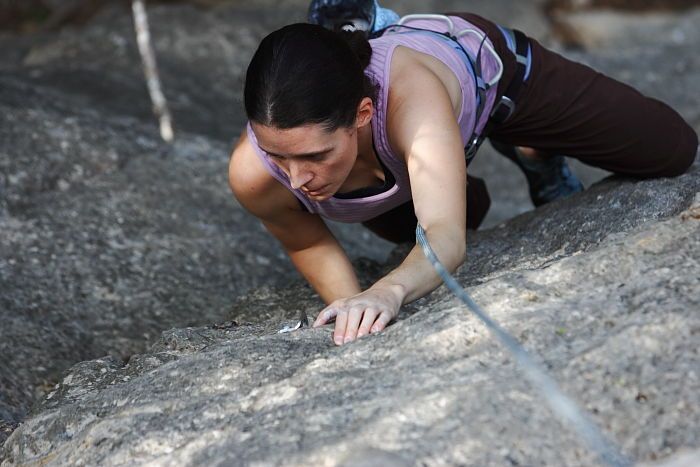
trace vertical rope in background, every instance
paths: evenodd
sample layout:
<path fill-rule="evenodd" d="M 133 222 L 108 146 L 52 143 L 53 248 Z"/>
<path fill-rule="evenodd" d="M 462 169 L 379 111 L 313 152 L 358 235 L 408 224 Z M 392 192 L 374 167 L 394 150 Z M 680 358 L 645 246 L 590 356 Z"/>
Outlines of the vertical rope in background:
<path fill-rule="evenodd" d="M 141 57 L 145 76 L 149 93 L 153 106 L 153 110 L 159 121 L 160 131 L 161 136 L 164 141 L 169 142 L 173 141 L 174 135 L 172 124 L 172 120 L 165 97 L 162 91 L 157 68 L 154 51 L 151 42 L 147 16 L 143 0 L 132 0 L 132 7 L 133 15 L 138 47 Z"/>

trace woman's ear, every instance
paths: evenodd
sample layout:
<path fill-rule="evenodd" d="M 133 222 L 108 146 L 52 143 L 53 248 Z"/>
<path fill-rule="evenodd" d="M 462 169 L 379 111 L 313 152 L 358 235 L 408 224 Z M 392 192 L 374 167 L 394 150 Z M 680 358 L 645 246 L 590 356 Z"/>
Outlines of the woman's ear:
<path fill-rule="evenodd" d="M 358 105 L 357 113 L 356 118 L 356 127 L 359 128 L 369 124 L 371 121 L 374 111 L 373 103 L 372 99 L 368 97 L 364 97 Z"/>

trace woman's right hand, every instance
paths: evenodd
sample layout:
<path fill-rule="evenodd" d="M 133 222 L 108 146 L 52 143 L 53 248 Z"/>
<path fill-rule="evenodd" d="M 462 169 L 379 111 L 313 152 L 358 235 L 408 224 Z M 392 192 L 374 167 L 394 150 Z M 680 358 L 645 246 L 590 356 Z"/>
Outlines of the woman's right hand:
<path fill-rule="evenodd" d="M 399 286 L 382 286 L 376 285 L 369 289 L 351 297 L 336 300 L 324 309 L 319 314 L 313 326 L 317 327 L 326 324 L 335 318 L 335 327 L 333 335 L 335 345 L 342 345 L 353 341 L 368 334 L 382 331 L 398 315 L 402 302 L 402 297 Z"/>

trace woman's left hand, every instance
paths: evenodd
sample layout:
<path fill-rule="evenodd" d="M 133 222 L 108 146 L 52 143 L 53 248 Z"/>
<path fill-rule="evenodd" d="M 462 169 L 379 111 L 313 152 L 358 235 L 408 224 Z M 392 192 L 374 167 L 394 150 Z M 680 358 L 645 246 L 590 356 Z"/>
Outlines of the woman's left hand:
<path fill-rule="evenodd" d="M 381 331 L 397 316 L 401 306 L 401 299 L 397 293 L 388 288 L 373 287 L 359 294 L 346 298 L 336 300 L 321 311 L 313 325 L 315 327 L 323 325 L 335 318 L 335 327 L 333 338 L 336 345 L 343 345 L 368 334 Z"/>

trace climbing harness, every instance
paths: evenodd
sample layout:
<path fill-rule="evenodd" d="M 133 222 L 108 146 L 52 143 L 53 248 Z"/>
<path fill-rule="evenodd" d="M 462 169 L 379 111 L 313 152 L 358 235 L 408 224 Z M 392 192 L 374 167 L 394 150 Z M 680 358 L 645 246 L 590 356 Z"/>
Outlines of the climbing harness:
<path fill-rule="evenodd" d="M 472 160 L 487 135 L 495 128 L 509 119 L 515 110 L 516 100 L 523 84 L 528 79 L 531 63 L 531 50 L 529 42 L 526 36 L 520 31 L 506 28 L 498 26 L 505 38 L 509 48 L 516 58 L 516 69 L 513 77 L 508 87 L 498 101 L 494 105 L 488 120 L 485 126 L 480 134 L 474 134 L 470 142 L 465 150 L 466 152 L 467 161 Z"/>
<path fill-rule="evenodd" d="M 498 26 L 506 41 L 508 48 L 516 57 L 516 70 L 507 89 L 494 105 L 487 122 L 481 132 L 477 133 L 476 129 L 485 108 L 487 91 L 499 82 L 504 72 L 504 66 L 501 58 L 487 39 L 485 34 L 471 27 L 455 32 L 455 24 L 449 16 L 433 14 L 416 14 L 402 17 L 399 22 L 375 33 L 372 37 L 378 37 L 387 32 L 395 34 L 421 33 L 428 34 L 445 41 L 458 52 L 474 82 L 476 91 L 476 102 L 475 117 L 470 139 L 465 148 L 465 157 L 468 166 L 486 137 L 494 128 L 508 120 L 514 111 L 516 99 L 523 83 L 528 78 L 531 65 L 531 49 L 529 41 L 525 35 L 519 31 Z M 498 63 L 498 71 L 488 82 L 484 80 L 482 75 L 481 56 L 484 46 Z M 405 23 L 416 20 L 436 20 L 444 22 L 448 30 L 444 32 L 409 26 Z M 467 35 L 475 35 L 480 41 L 480 45 L 475 57 L 471 56 L 458 39 Z M 395 32 L 401 29 L 409 31 Z"/>
<path fill-rule="evenodd" d="M 427 239 L 425 231 L 419 223 L 416 228 L 416 241 L 421 247 L 424 253 L 450 291 L 454 293 L 481 320 L 500 342 L 514 357 L 533 386 L 540 391 L 554 413 L 560 417 L 563 422 L 569 422 L 574 429 L 584 440 L 592 451 L 596 452 L 602 462 L 608 465 L 618 467 L 633 466 L 632 462 L 626 457 L 614 443 L 607 439 L 601 431 L 577 405 L 574 401 L 563 393 L 556 382 L 541 366 L 536 363 L 519 343 L 497 323 L 491 319 L 487 313 L 479 307 L 449 273 L 441 263 L 432 249 Z"/>

